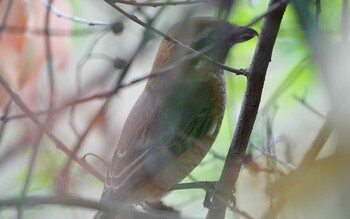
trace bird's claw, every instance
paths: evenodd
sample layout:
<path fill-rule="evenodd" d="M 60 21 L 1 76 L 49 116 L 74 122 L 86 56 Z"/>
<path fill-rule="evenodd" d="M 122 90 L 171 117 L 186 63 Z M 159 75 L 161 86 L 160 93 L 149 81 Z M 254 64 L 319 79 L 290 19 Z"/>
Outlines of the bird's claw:
<path fill-rule="evenodd" d="M 204 188 L 206 192 L 203 204 L 204 207 L 210 209 L 215 209 L 215 207 L 212 202 L 212 199 L 214 194 L 216 190 L 216 186 L 217 182 L 206 182 Z"/>
<path fill-rule="evenodd" d="M 206 193 L 203 204 L 204 207 L 210 209 L 216 209 L 216 208 L 212 201 L 214 195 L 216 190 L 216 182 L 212 182 L 210 185 L 209 183 L 205 186 L 207 186 L 205 190 L 206 190 Z M 229 201 L 230 205 L 232 202 L 233 206 L 236 206 L 236 196 L 235 198 L 234 194 L 236 191 L 235 187 L 230 197 L 229 196 Z"/>

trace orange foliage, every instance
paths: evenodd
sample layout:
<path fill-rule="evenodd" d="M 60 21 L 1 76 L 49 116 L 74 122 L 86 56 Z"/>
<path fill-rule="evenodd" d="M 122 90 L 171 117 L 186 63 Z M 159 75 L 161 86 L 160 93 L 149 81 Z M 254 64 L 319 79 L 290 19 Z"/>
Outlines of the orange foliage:
<path fill-rule="evenodd" d="M 0 43 L 0 74 L 11 86 L 15 91 L 20 91 L 26 102 L 33 104 L 35 100 L 35 95 L 37 87 L 37 82 L 40 71 L 45 63 L 46 58 L 44 35 L 35 35 L 29 32 L 19 33 L 6 32 L 6 28 L 1 34 Z M 30 29 L 37 29 L 44 30 L 45 24 L 45 16 L 47 8 L 38 1 L 17 0 L 12 2 L 12 6 L 5 26 L 24 27 Z M 52 58 L 57 61 L 59 69 L 62 70 L 67 66 L 70 43 L 69 37 L 59 37 L 51 36 Z M 61 29 L 70 30 L 72 25 L 71 21 L 60 18 L 51 13 L 49 29 Z M 61 0 L 54 4 L 61 10 L 69 13 L 70 9 L 68 4 Z M 0 90 L 0 108 L 8 101 L 9 97 L 1 87 Z M 0 18 L 4 18 L 7 8 L 8 1 L 0 1 Z"/>

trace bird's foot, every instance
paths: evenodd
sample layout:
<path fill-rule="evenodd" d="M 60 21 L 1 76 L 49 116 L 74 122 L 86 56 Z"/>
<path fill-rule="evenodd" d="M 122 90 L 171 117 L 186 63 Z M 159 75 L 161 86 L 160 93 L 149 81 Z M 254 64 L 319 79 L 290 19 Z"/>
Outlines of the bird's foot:
<path fill-rule="evenodd" d="M 203 204 L 205 208 L 212 209 L 216 209 L 216 208 L 212 200 L 213 200 L 213 196 L 215 195 L 216 189 L 216 182 L 214 183 L 211 189 L 206 189 L 206 193 L 205 198 Z M 236 206 L 236 197 L 234 196 L 235 190 L 236 192 L 235 187 L 232 193 L 229 198 L 229 203 L 233 205 L 234 206 Z"/>

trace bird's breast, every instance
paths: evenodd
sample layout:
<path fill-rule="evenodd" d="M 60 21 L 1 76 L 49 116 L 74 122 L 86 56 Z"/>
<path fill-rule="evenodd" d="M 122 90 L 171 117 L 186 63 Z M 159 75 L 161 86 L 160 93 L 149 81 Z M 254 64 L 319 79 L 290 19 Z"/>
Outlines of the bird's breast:
<path fill-rule="evenodd" d="M 165 168 L 152 180 L 143 188 L 144 192 L 151 191 L 153 192 L 148 196 L 150 201 L 154 200 L 158 200 L 175 185 L 177 184 L 189 175 L 196 166 L 198 166 L 208 152 L 215 140 L 220 128 L 224 114 L 226 98 L 226 93 L 224 75 L 217 71 L 217 75 L 212 75 L 208 78 L 205 79 L 206 86 L 202 88 L 214 90 L 206 98 L 210 99 L 210 112 L 211 122 L 210 126 L 206 132 L 188 146 L 184 152 L 177 156 L 172 163 Z M 201 91 L 204 93 L 207 91 L 203 90 Z"/>

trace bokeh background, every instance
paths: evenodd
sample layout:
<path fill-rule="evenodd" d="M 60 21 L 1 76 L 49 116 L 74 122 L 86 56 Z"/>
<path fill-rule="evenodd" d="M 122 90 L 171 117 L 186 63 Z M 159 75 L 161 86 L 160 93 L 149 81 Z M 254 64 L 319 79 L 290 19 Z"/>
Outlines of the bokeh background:
<path fill-rule="evenodd" d="M 26 104 L 52 131 L 69 148 L 79 147 L 77 154 L 103 175 L 106 171 L 106 163 L 111 158 L 127 115 L 145 85 L 145 80 L 123 88 L 111 96 L 107 94 L 115 89 L 126 63 L 133 58 L 130 67 L 121 83 L 125 85 L 149 74 L 156 51 L 162 38 L 150 32 L 146 33 L 147 42 L 139 46 L 146 29 L 127 18 L 115 10 L 104 1 L 88 0 L 55 0 L 49 9 L 50 20 L 47 26 L 48 0 L 1 0 L 0 6 L 0 41 L 0 74 Z M 306 153 L 311 151 L 318 134 L 335 108 L 340 108 L 347 112 L 348 54 L 348 5 L 346 0 L 328 1 L 305 1 L 305 6 L 318 22 L 320 33 L 327 45 L 323 51 L 327 56 L 323 59 L 318 56 L 310 38 L 306 38 L 293 4 L 289 5 L 284 15 L 268 70 L 259 111 L 245 160 L 236 187 L 236 206 L 227 212 L 226 218 L 348 218 L 350 214 L 346 206 L 349 193 L 346 161 L 339 163 L 338 155 L 343 155 L 345 161 L 348 150 L 341 149 L 338 136 L 329 136 L 316 160 L 306 167 L 300 165 Z M 98 201 L 103 187 L 102 182 L 73 161 L 66 172 L 63 171 L 68 158 L 16 105 L 6 92 L 0 87 L 0 200 L 26 196 L 48 196 L 65 192 Z M 244 94 L 246 78 L 226 72 L 228 97 L 225 118 L 219 135 L 212 149 L 203 162 L 184 182 L 203 181 L 214 181 L 219 178 L 232 137 Z M 157 7 L 127 5 L 118 3 L 122 8 L 146 22 L 156 16 L 151 25 L 163 32 L 177 22 L 190 16 L 217 16 L 217 7 L 213 2 L 197 4 Z M 182 190 L 172 192 L 165 198 L 165 202 L 180 211 L 183 217 L 204 218 L 207 211 L 203 206 L 204 190 Z M 36 207 L 23 209 L 19 215 L 24 218 L 91 218 L 95 210 L 67 206 L 43 205 Z M 235 0 L 227 19 L 232 23 L 244 25 L 265 12 L 268 4 L 268 0 Z M 236 68 L 248 68 L 253 56 L 257 38 L 232 48 L 226 64 Z M 14 208 L 0 206 L 0 218 L 18 218 L 18 210 Z M 261 19 L 251 27 L 259 32 L 262 23 Z M 317 2 L 321 2 L 321 13 L 317 17 Z M 45 37 L 45 27 L 51 31 L 51 37 Z M 98 114 L 102 106 L 108 100 L 107 106 Z M 47 112 L 50 106 L 58 111 Z M 84 98 L 88 98 L 83 103 L 75 104 Z M 46 48 L 50 40 L 50 50 Z M 340 101 L 333 101 L 336 96 Z M 346 124 L 342 130 L 346 132 Z"/>

